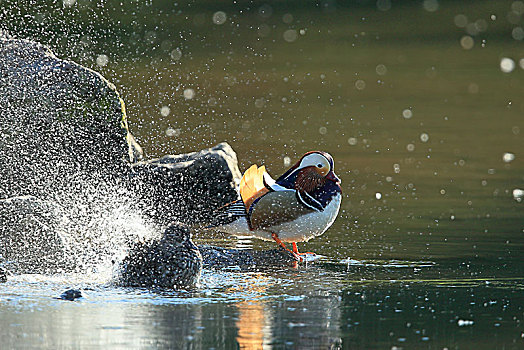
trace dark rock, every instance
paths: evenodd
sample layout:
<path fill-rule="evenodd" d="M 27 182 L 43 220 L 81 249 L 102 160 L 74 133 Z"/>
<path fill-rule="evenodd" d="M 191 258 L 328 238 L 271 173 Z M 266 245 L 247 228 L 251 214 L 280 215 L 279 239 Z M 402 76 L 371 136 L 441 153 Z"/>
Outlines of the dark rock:
<path fill-rule="evenodd" d="M 172 224 L 166 230 L 161 238 L 135 244 L 121 264 L 118 280 L 119 285 L 152 288 L 165 288 L 173 289 L 193 287 L 198 284 L 202 266 L 202 257 L 198 249 L 191 240 L 191 233 L 187 226 L 180 224 Z"/>
<path fill-rule="evenodd" d="M 197 152 L 178 155 L 168 155 L 158 159 L 138 163 L 132 166 L 130 180 L 134 187 L 136 192 L 141 194 L 146 204 L 145 212 L 158 223 L 164 225 L 174 220 L 190 224 L 209 221 L 215 209 L 238 198 L 238 193 L 236 189 L 242 177 L 238 168 L 236 154 L 228 143 L 222 143 L 214 147 Z"/>
<path fill-rule="evenodd" d="M 76 289 L 69 289 L 65 291 L 56 299 L 68 300 L 69 301 L 74 301 L 75 299 L 82 298 L 83 296 L 80 290 Z"/>
<path fill-rule="evenodd" d="M 179 155 L 171 155 L 148 161 L 142 161 L 142 150 L 130 133 L 127 123 L 124 104 L 114 86 L 97 73 L 75 63 L 57 58 L 51 51 L 39 43 L 9 38 L 0 34 L 0 262 L 5 261 L 6 268 L 14 273 L 52 273 L 82 269 L 83 261 L 76 261 L 75 256 L 85 252 L 90 261 L 108 252 L 102 240 L 114 231 L 98 227 L 99 217 L 110 209 L 122 207 L 123 202 L 130 211 L 145 214 L 157 224 L 165 225 L 174 220 L 190 224 L 209 221 L 215 209 L 238 198 L 237 188 L 241 177 L 237 164 L 236 154 L 228 144 L 224 143 L 203 151 Z M 174 261 L 177 257 L 169 255 L 175 244 L 167 234 L 162 241 L 150 242 L 137 250 L 143 252 L 160 252 L 160 258 L 146 261 L 160 269 L 160 261 Z M 163 280 L 169 280 L 169 270 Z"/>
<path fill-rule="evenodd" d="M 67 180 L 83 173 L 88 173 L 110 178 L 127 170 L 127 162 L 141 159 L 142 151 L 128 130 L 124 104 L 114 86 L 96 72 L 72 62 L 57 58 L 49 49 L 38 43 L 27 40 L 7 38 L 0 33 L 0 175 L 0 199 L 29 194 L 41 197 L 52 190 L 67 187 Z"/>
<path fill-rule="evenodd" d="M 59 214 L 60 208 L 51 202 L 45 201 L 32 196 L 24 196 L 0 200 L 0 255 L 6 268 L 12 273 L 52 273 L 62 270 L 65 266 L 70 265 L 69 256 L 65 248 L 61 237 L 56 230 L 59 224 Z"/>
<path fill-rule="evenodd" d="M 298 261 L 290 252 L 281 248 L 268 250 L 259 251 L 250 249 L 233 249 L 211 246 L 200 246 L 199 249 L 202 255 L 204 267 L 208 268 L 221 269 L 231 267 L 235 267 L 244 270 L 256 269 L 273 266 L 295 266 Z"/>
<path fill-rule="evenodd" d="M 0 266 L 0 283 L 6 282 L 7 280 L 7 271 L 4 267 Z"/>

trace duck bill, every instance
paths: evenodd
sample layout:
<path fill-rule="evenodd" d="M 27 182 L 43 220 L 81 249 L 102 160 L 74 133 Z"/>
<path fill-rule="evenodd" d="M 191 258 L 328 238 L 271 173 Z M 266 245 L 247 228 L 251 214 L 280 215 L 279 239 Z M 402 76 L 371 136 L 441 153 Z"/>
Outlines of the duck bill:
<path fill-rule="evenodd" d="M 341 182 L 340 178 L 337 177 L 333 171 L 330 171 L 327 175 L 326 177 L 327 179 L 332 181 L 338 184 L 342 183 Z"/>

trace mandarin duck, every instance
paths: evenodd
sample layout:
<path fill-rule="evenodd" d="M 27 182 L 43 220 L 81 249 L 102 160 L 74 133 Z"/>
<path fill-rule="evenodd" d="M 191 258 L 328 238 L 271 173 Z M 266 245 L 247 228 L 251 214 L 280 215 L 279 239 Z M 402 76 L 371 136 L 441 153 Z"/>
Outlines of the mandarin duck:
<path fill-rule="evenodd" d="M 228 204 L 218 209 L 212 225 L 221 231 L 235 235 L 249 235 L 264 240 L 274 240 L 285 249 L 289 251 L 300 261 L 304 260 L 301 256 L 309 253 L 299 253 L 296 242 L 305 242 L 314 237 L 322 234 L 332 225 L 339 211 L 342 196 L 339 178 L 335 175 L 333 158 L 327 152 L 313 151 L 307 153 L 293 166 L 275 181 L 266 171 L 264 166 L 252 165 L 244 174 L 241 180 L 239 190 L 241 199 Z M 292 251 L 285 246 L 284 242 L 292 242 Z"/>

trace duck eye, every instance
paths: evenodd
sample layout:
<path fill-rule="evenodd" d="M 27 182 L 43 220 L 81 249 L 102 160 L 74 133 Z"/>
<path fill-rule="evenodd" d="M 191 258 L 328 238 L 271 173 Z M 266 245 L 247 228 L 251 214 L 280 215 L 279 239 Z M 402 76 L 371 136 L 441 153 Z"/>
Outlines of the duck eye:
<path fill-rule="evenodd" d="M 319 168 L 322 168 L 324 166 L 321 164 L 317 164 L 318 169 Z"/>

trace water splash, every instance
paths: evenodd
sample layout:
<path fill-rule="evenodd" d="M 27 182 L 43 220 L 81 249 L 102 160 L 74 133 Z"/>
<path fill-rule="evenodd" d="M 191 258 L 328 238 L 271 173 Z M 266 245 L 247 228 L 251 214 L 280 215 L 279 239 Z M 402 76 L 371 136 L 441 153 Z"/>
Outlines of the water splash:
<path fill-rule="evenodd" d="M 79 193 L 67 191 L 55 194 L 55 201 L 61 208 L 60 223 L 57 230 L 64 243 L 64 249 L 71 254 L 76 272 L 89 273 L 93 274 L 92 278 L 107 281 L 112 277 L 115 262 L 121 261 L 125 256 L 131 244 L 137 240 L 148 239 L 158 235 L 159 229 L 152 224 L 142 215 L 139 207 L 134 199 L 135 195 L 121 185 L 108 183 L 93 183 L 82 181 Z"/>

